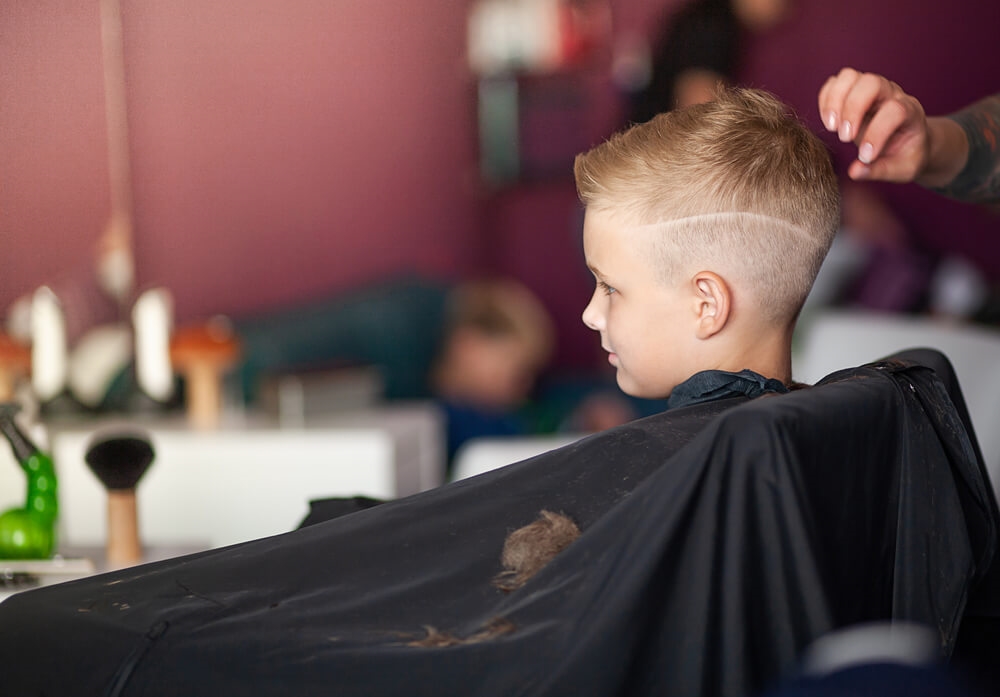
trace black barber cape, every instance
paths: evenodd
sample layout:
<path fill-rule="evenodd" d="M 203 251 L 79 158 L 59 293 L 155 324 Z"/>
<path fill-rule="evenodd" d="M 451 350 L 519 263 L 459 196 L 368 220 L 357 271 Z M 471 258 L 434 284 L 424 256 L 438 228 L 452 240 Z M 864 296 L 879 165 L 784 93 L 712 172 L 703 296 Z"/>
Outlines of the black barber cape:
<path fill-rule="evenodd" d="M 738 396 L 679 408 L 613 429 L 503 469 L 278 536 L 17 594 L 0 604 L 0 695 L 102 696 L 281 695 L 407 696 L 478 695 L 752 695 L 794 670 L 805 645 L 832 629 L 867 620 L 892 618 L 919 621 L 937 629 L 942 656 L 951 655 L 971 593 L 975 592 L 996 548 L 997 510 L 975 445 L 945 387 L 932 370 L 913 363 L 889 362 L 835 374 L 816 387 L 754 399 Z M 576 522 L 583 534 L 517 591 L 503 592 L 490 583 L 501 570 L 500 555 L 506 534 L 536 519 L 542 509 L 564 513 Z"/>

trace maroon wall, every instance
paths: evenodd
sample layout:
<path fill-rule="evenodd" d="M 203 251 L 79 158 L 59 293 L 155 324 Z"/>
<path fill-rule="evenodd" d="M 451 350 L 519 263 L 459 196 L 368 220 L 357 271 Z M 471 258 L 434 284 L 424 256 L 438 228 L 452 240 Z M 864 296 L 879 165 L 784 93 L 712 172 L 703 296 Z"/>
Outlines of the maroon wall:
<path fill-rule="evenodd" d="M 744 71 L 744 82 L 772 90 L 797 109 L 801 117 L 826 138 L 843 168 L 857 153 L 822 130 L 816 105 L 817 91 L 826 78 L 846 65 L 886 75 L 920 98 L 929 114 L 948 113 L 1000 89 L 1000 62 L 996 54 L 998 18 L 996 3 L 979 0 L 954 0 L 948 3 L 916 3 L 909 0 L 842 0 L 836 3 L 800 0 L 788 22 L 755 40 L 748 48 Z M 917 249 L 931 260 L 954 254 L 966 258 L 995 280 L 1000 278 L 1000 216 L 995 210 L 953 202 L 915 185 L 867 184 L 887 202 L 908 231 Z"/>
<path fill-rule="evenodd" d="M 517 275 L 534 287 L 558 316 L 563 357 L 572 363 L 594 342 L 577 319 L 590 288 L 578 251 L 579 219 L 570 178 L 491 198 L 476 183 L 475 85 L 464 63 L 467 0 L 419 0 L 402 9 L 395 3 L 239 0 L 152 2 L 121 0 L 135 215 L 135 241 L 139 286 L 165 285 L 174 293 L 179 322 L 216 313 L 240 314 L 292 303 L 399 272 L 415 271 L 453 278 L 493 270 Z M 8 251 L 0 289 L 0 307 L 44 282 L 69 284 L 90 274 L 94 244 L 109 212 L 99 14 L 97 0 L 67 0 L 57 11 L 52 3 L 8 2 L 0 10 L 0 154 L 0 234 Z M 614 5 L 618 27 L 639 29 L 652 10 L 649 3 L 632 0 Z M 599 75 L 595 105 L 599 119 L 615 95 L 602 95 Z"/>
<path fill-rule="evenodd" d="M 474 84 L 464 65 L 466 0 L 413 0 L 408 4 L 355 1 L 178 0 L 168 3 L 122 0 L 136 223 L 136 250 L 140 285 L 162 284 L 174 291 L 180 322 L 218 312 L 241 313 L 295 302 L 404 270 L 456 277 L 489 270 L 514 274 L 536 289 L 558 318 L 563 363 L 583 366 L 600 359 L 597 343 L 578 319 L 592 287 L 578 247 L 580 215 L 569 175 L 487 196 L 476 184 Z M 68 0 L 60 3 L 13 0 L 0 4 L 0 236 L 7 254 L 0 280 L 0 307 L 42 282 L 85 270 L 109 208 L 98 1 Z M 996 25 L 989 2 L 954 0 L 947 8 L 901 0 L 798 1 L 792 21 L 750 46 L 745 80 L 776 91 L 816 125 L 814 95 L 824 77 L 844 64 L 886 71 L 937 109 L 950 108 L 1000 85 L 1000 63 L 991 55 Z M 995 219 L 980 210 L 947 205 L 912 188 L 896 188 L 916 199 L 904 205 L 918 225 L 936 220 L 937 240 L 1000 263 Z M 682 0 L 612 0 L 616 33 L 653 33 L 660 16 Z M 613 128 L 616 94 L 598 75 L 592 86 L 595 139 Z"/>
<path fill-rule="evenodd" d="M 844 0 L 834 3 L 811 0 L 793 0 L 793 10 L 784 23 L 764 34 L 747 38 L 741 82 L 773 91 L 790 104 L 828 142 L 843 168 L 854 154 L 821 128 L 816 107 L 816 95 L 825 78 L 848 64 L 863 70 L 882 71 L 922 99 L 930 113 L 946 113 L 1000 88 L 1000 63 L 995 54 L 997 24 L 995 4 L 976 0 L 955 0 L 946 6 L 902 0 Z M 521 188 L 493 202 L 498 212 L 489 220 L 500 228 L 495 237 L 507 245 L 498 256 L 507 269 L 538 288 L 557 315 L 566 363 L 598 365 L 601 357 L 594 338 L 578 319 L 593 285 L 582 264 L 578 238 L 580 213 L 570 185 L 553 184 Z M 921 252 L 934 260 L 953 253 L 966 258 L 995 279 L 1000 279 L 1000 215 L 997 210 L 957 203 L 914 185 L 868 184 L 893 208 Z M 617 33 L 635 32 L 653 38 L 661 21 L 683 0 L 658 0 L 654 2 L 614 2 Z M 554 260 L 569 260 L 569 266 L 557 266 Z"/>
<path fill-rule="evenodd" d="M 404 269 L 456 276 L 478 264 L 481 235 L 475 214 L 473 85 L 464 70 L 465 1 L 424 0 L 403 10 L 395 3 L 241 0 L 153 2 L 123 0 L 123 27 L 135 208 L 135 242 L 140 285 L 164 284 L 176 295 L 178 319 L 278 305 Z M 98 6 L 96 0 L 73 0 L 63 3 L 5 2 L 0 17 L 0 151 L 3 155 L 0 231 L 8 252 L 0 298 L 2 305 L 41 282 L 78 272 L 86 264 L 109 207 Z"/>
<path fill-rule="evenodd" d="M 213 310 L 234 312 L 291 301 L 403 269 L 440 273 L 459 273 L 475 262 L 480 239 L 470 178 L 474 171 L 472 85 L 463 71 L 465 4 L 454 0 L 422 0 L 419 12 L 394 3 L 306 1 L 276 3 L 265 0 L 210 2 L 190 0 L 173 3 L 128 2 L 125 13 L 129 74 L 140 269 L 146 282 L 164 283 L 175 291 L 180 315 Z"/>
<path fill-rule="evenodd" d="M 0 308 L 44 280 L 72 272 L 91 254 L 95 238 L 106 220 L 109 204 L 100 31 L 96 2 L 37 3 L 26 0 L 0 4 L 0 242 L 4 251 L 0 277 Z"/>

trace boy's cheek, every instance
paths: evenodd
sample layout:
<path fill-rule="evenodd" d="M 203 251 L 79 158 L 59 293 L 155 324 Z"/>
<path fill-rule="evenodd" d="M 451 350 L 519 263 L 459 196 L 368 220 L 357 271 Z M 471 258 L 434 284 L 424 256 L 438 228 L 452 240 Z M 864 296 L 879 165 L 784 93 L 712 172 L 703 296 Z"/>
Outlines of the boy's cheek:
<path fill-rule="evenodd" d="M 616 381 L 620 389 L 627 395 L 640 398 L 643 396 L 641 387 L 625 372 L 619 366 L 617 369 Z"/>

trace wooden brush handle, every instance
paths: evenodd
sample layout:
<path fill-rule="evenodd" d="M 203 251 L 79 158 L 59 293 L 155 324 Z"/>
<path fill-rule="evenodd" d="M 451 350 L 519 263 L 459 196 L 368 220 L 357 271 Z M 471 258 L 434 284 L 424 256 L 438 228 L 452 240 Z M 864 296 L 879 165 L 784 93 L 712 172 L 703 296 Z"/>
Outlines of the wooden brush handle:
<path fill-rule="evenodd" d="M 142 551 L 138 531 L 136 497 L 134 488 L 125 490 L 108 490 L 108 522 L 106 556 L 110 568 L 121 568 L 136 564 L 142 561 Z"/>

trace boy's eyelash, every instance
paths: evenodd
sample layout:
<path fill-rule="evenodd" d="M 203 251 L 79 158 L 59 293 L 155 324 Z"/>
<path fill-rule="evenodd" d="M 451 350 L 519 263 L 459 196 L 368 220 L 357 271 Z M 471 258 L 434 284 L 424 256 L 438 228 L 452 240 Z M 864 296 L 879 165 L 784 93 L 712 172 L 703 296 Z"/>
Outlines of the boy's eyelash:
<path fill-rule="evenodd" d="M 598 286 L 606 293 L 604 294 L 610 295 L 616 291 L 616 289 L 608 284 L 604 281 L 598 279 Z"/>

